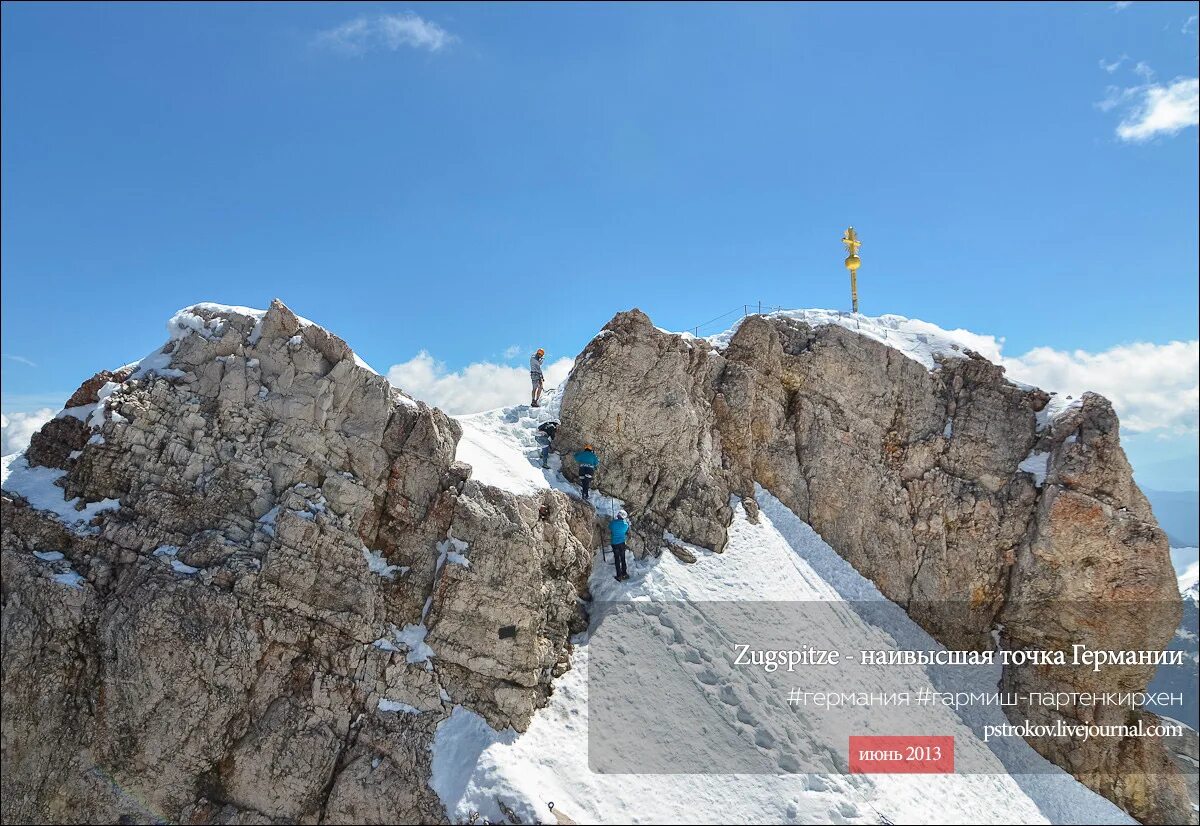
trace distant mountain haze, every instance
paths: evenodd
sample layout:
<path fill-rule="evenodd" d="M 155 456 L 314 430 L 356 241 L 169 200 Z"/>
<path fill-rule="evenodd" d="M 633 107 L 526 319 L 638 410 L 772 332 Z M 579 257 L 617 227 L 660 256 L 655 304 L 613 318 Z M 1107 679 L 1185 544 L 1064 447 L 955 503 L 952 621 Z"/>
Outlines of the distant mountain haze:
<path fill-rule="evenodd" d="M 1194 547 L 1200 545 L 1200 519 L 1197 514 L 1200 507 L 1200 494 L 1196 491 L 1163 491 L 1143 488 L 1143 492 L 1150 501 L 1154 513 L 1160 525 L 1168 535 L 1172 547 Z"/>

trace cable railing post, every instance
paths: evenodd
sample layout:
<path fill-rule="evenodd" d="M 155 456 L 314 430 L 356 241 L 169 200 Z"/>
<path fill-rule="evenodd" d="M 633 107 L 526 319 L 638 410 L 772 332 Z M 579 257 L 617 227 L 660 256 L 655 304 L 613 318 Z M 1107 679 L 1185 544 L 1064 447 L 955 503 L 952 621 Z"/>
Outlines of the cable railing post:
<path fill-rule="evenodd" d="M 734 308 L 716 317 L 687 329 L 691 331 L 694 336 L 699 337 L 701 329 L 737 313 L 736 305 Z M 742 313 L 741 320 L 751 316 L 749 303 L 744 303 L 742 307 Z M 766 313 L 778 312 L 784 309 L 781 305 L 768 306 L 765 310 Z M 755 305 L 757 310 L 757 314 L 762 315 L 764 312 L 764 306 L 762 301 L 758 300 Z"/>

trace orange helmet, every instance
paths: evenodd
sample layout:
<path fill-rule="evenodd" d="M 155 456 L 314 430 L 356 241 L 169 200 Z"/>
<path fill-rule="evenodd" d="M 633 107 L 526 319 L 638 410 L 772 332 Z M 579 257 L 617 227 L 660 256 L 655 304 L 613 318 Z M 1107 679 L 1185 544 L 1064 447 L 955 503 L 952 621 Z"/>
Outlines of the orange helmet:
<path fill-rule="evenodd" d="M 585 443 L 583 447 L 584 450 L 593 450 L 593 446 L 589 443 Z"/>
<path fill-rule="evenodd" d="M 540 356 L 544 356 L 545 352 L 546 351 L 542 348 L 538 348 L 537 352 L 536 350 L 536 355 Z"/>

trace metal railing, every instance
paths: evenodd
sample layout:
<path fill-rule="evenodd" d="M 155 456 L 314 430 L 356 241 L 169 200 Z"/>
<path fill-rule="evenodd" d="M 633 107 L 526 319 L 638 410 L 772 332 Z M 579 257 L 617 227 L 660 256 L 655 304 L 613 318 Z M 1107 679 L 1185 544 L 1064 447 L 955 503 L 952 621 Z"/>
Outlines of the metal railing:
<path fill-rule="evenodd" d="M 729 319 L 738 314 L 734 320 L 739 321 L 751 315 L 768 313 L 786 309 L 779 305 L 765 306 L 759 301 L 754 304 L 744 304 L 740 307 L 736 307 L 709 320 L 688 328 L 687 331 L 699 338 L 702 329 L 723 321 L 728 327 L 732 323 Z"/>

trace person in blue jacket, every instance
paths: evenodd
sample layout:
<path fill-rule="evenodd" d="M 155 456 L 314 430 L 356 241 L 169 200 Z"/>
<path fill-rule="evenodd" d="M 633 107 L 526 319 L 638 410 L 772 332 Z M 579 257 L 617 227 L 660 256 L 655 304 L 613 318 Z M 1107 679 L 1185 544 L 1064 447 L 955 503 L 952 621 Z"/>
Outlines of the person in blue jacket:
<path fill-rule="evenodd" d="M 622 581 L 628 579 L 626 563 L 626 538 L 630 525 L 627 512 L 622 508 L 610 523 L 611 545 L 614 554 L 615 574 L 615 579 Z"/>
<path fill-rule="evenodd" d="M 581 450 L 572 454 L 579 467 L 579 478 L 583 500 L 588 500 L 591 486 L 599 461 L 591 444 L 587 442 Z"/>

